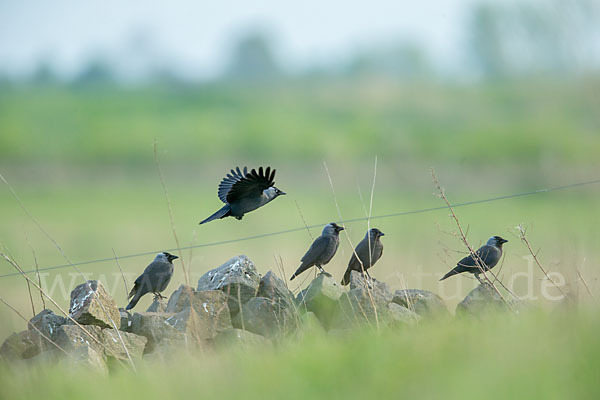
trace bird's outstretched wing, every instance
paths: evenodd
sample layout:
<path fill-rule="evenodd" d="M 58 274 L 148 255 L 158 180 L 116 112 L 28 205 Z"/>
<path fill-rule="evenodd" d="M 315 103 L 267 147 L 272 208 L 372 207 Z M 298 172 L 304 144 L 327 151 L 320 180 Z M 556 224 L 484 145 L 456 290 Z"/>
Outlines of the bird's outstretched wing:
<path fill-rule="evenodd" d="M 258 172 L 253 168 L 249 173 L 246 166 L 243 171 L 238 167 L 234 170 L 232 169 L 230 173 L 223 179 L 219 185 L 218 194 L 219 199 L 225 203 L 231 203 L 245 197 L 256 197 L 261 195 L 264 190 L 274 185 L 274 178 L 276 170 L 269 167 L 263 170 L 263 167 L 259 167 Z"/>

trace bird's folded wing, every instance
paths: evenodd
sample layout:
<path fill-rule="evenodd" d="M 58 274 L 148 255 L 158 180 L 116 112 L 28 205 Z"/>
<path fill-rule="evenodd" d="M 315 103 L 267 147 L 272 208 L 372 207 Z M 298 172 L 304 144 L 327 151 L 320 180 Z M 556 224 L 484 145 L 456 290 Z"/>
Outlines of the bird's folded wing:
<path fill-rule="evenodd" d="M 471 267 L 476 266 L 476 263 L 474 258 L 470 255 L 468 255 L 459 261 L 457 264 L 459 266 Z M 476 254 L 478 253 L 477 251 Z"/>
<path fill-rule="evenodd" d="M 261 166 L 257 172 L 254 168 L 249 173 L 245 167 L 243 172 L 238 168 L 230 174 L 224 179 L 219 186 L 219 198 L 226 203 L 232 203 L 243 198 L 249 198 L 261 196 L 264 190 L 274 185 L 275 170 L 268 167 L 264 170 Z"/>
<path fill-rule="evenodd" d="M 476 256 L 486 265 L 489 265 L 493 256 L 493 252 L 490 246 L 484 245 L 475 252 Z M 476 259 L 475 259 L 470 255 L 468 255 L 456 264 L 458 265 L 470 267 L 476 267 L 477 265 Z"/>
<path fill-rule="evenodd" d="M 307 262 L 311 263 L 320 257 L 321 254 L 323 254 L 329 245 L 330 239 L 323 236 L 319 236 L 311 245 L 306 254 L 302 257 L 301 262 Z"/>
<path fill-rule="evenodd" d="M 486 245 L 484 246 L 478 250 L 478 254 L 482 261 L 486 266 L 492 267 L 496 264 L 498 260 L 497 255 L 498 253 L 496 249 L 491 246 Z"/>
<path fill-rule="evenodd" d="M 170 269 L 168 263 L 161 261 L 153 261 L 145 270 L 140 278 L 151 281 L 153 281 L 157 279 L 161 279 L 168 274 Z"/>
<path fill-rule="evenodd" d="M 364 238 L 356 247 L 353 253 L 349 262 L 348 267 L 356 270 L 361 269 L 361 265 L 364 269 L 364 265 L 362 265 L 362 262 L 366 262 L 368 259 L 368 243 Z"/>

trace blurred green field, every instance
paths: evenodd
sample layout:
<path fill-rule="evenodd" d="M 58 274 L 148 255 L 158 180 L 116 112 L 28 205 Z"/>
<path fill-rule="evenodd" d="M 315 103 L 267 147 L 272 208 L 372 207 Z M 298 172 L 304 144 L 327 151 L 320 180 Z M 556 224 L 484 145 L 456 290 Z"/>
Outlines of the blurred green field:
<path fill-rule="evenodd" d="M 582 81 L 528 81 L 509 83 L 467 85 L 407 84 L 383 80 L 366 80 L 362 82 L 303 81 L 271 86 L 230 87 L 209 85 L 189 88 L 153 88 L 128 89 L 102 88 L 80 89 L 50 88 L 5 88 L 0 93 L 0 156 L 3 164 L 59 162 L 118 164 L 135 164 L 152 162 L 151 139 L 156 137 L 168 152 L 164 158 L 179 162 L 186 161 L 196 166 L 215 161 L 281 161 L 318 162 L 324 159 L 351 162 L 370 160 L 377 154 L 388 159 L 436 164 L 455 163 L 476 167 L 493 164 L 543 165 L 567 164 L 573 166 L 598 165 L 600 116 L 599 79 L 590 78 Z"/>
<path fill-rule="evenodd" d="M 149 88 L 116 89 L 10 88 L 0 91 L 0 169 L 27 208 L 75 262 L 124 255 L 175 248 L 166 201 L 152 157 L 155 138 L 181 246 L 205 244 L 295 228 L 340 220 L 323 161 L 328 163 L 342 219 L 364 217 L 368 212 L 375 156 L 378 160 L 372 215 L 381 215 L 444 205 L 435 193 L 429 169 L 434 166 L 451 202 L 458 203 L 598 178 L 600 146 L 600 81 L 591 79 L 577 82 L 523 82 L 501 85 L 404 85 L 384 81 L 308 83 L 239 88 L 210 86 L 183 89 Z M 463 321 L 441 327 L 430 325 L 400 332 L 363 333 L 345 341 L 313 335 L 298 345 L 291 343 L 260 355 L 263 368 L 255 368 L 257 354 L 208 355 L 171 366 L 147 366 L 134 378 L 126 371 L 110 378 L 113 386 L 75 371 L 72 379 L 90 383 L 79 386 L 57 378 L 64 371 L 0 373 L 0 397 L 36 396 L 38 387 L 73 396 L 135 393 L 137 397 L 195 393 L 237 396 L 245 390 L 267 397 L 311 398 L 316 393 L 348 398 L 403 393 L 435 398 L 522 396 L 544 398 L 591 397 L 598 349 L 594 334 L 600 321 L 589 314 L 550 317 L 543 313 L 530 319 L 500 320 L 482 326 Z M 545 311 L 556 308 L 558 293 L 527 260 L 528 252 L 516 236 L 515 227 L 522 224 L 546 268 L 565 276 L 565 291 L 595 305 L 581 278 L 595 297 L 599 297 L 600 185 L 594 185 L 476 205 L 456 209 L 474 247 L 496 233 L 509 239 L 500 275 L 505 283 L 515 278 L 514 291 L 521 296 L 532 295 Z M 396 289 L 406 287 L 432 290 L 446 299 L 450 310 L 474 287 L 476 280 L 461 276 L 441 283 L 437 281 L 466 251 L 454 235 L 456 228 L 445 209 L 433 212 L 372 220 L 371 224 L 384 231 L 384 255 L 371 274 Z M 200 275 L 238 254 L 247 254 L 263 274 L 270 270 L 281 272 L 276 260 L 282 259 L 285 278 L 291 275 L 312 240 L 307 230 L 275 236 L 186 250 L 181 254 L 194 286 Z M 221 206 L 215 192 L 219 181 L 230 167 L 271 165 L 277 169 L 276 185 L 289 194 L 239 220 L 227 219 L 198 227 L 197 223 Z M 21 208 L 5 185 L 0 185 L 0 240 L 4 249 L 27 270 L 35 268 L 34 253 L 41 269 L 67 263 Z M 70 289 L 83 280 L 71 267 L 42 272 L 45 286 L 62 306 L 68 307 Z M 125 289 L 115 261 L 80 266 L 86 278 L 103 280 L 120 305 L 125 305 Z M 325 268 L 340 279 L 351 255 L 351 249 L 365 234 L 367 222 L 350 223 L 335 259 Z M 0 277 L 0 295 L 26 316 L 33 315 L 24 280 L 19 276 Z M 26 324 L 7 308 L 0 305 L 0 341 Z M 129 286 L 154 256 L 148 255 L 120 260 Z M 185 282 L 180 262 L 166 295 Z M 0 276 L 15 272 L 9 264 L 1 262 Z M 298 278 L 290 288 L 296 292 L 308 282 Z M 153 378 L 161 370 L 172 385 Z M 527 374 L 534 374 L 541 382 L 533 387 Z M 145 309 L 152 299 L 144 298 L 136 308 Z M 315 353 L 332 362 L 314 362 Z M 35 295 L 36 311 L 41 310 L 39 296 Z M 37 383 L 24 390 L 26 380 Z"/>

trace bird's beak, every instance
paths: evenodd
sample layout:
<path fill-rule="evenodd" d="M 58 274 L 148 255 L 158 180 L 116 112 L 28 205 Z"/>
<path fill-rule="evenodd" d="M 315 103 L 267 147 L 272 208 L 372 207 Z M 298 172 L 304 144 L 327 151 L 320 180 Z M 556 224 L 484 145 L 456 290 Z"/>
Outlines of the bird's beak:
<path fill-rule="evenodd" d="M 170 257 L 171 261 L 180 258 L 177 256 L 173 255 Z"/>
<path fill-rule="evenodd" d="M 338 232 L 341 231 L 345 230 L 345 228 L 340 226 L 338 226 Z"/>
<path fill-rule="evenodd" d="M 507 243 L 509 241 L 505 239 L 501 239 L 503 240 L 500 242 L 505 243 Z"/>
<path fill-rule="evenodd" d="M 282 195 L 286 195 L 287 193 L 280 190 L 280 193 L 278 194 Z"/>
<path fill-rule="evenodd" d="M 379 236 L 384 236 L 386 235 L 382 232 L 380 232 Z"/>

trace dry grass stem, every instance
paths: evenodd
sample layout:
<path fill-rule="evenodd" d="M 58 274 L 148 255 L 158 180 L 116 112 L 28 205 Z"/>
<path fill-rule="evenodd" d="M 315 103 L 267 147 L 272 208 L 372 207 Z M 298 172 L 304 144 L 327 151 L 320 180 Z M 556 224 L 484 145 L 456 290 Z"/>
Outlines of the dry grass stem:
<path fill-rule="evenodd" d="M 165 181 L 160 164 L 158 156 L 157 147 L 157 142 L 155 138 L 154 143 L 154 159 L 163 190 L 166 199 L 169 216 L 172 230 L 175 241 L 179 252 L 180 260 L 184 275 L 184 278 L 187 286 L 190 286 L 190 282 L 187 270 L 184 263 L 183 256 L 175 225 L 172 209 L 168 192 Z"/>

